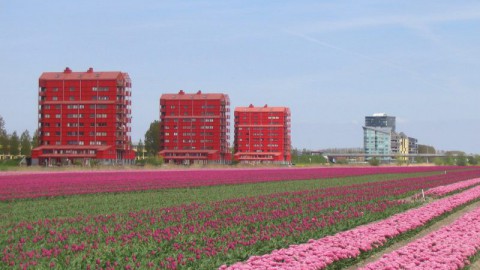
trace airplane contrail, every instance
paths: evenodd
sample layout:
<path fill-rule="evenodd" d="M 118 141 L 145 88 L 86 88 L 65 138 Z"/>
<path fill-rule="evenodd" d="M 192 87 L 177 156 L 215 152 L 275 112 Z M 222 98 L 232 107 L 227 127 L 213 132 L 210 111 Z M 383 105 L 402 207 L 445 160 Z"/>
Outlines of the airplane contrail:
<path fill-rule="evenodd" d="M 386 60 L 380 59 L 373 57 L 351 50 L 336 46 L 326 42 L 317 39 L 310 36 L 299 33 L 296 33 L 288 30 L 284 30 L 289 34 L 303 39 L 308 41 L 322 46 L 328 48 L 358 57 L 369 61 L 376 62 L 381 64 L 398 70 L 404 72 L 408 73 L 413 76 L 417 79 L 425 83 L 435 87 L 438 89 L 443 87 L 435 86 L 431 81 L 423 79 L 424 75 L 418 73 L 402 66 Z"/>

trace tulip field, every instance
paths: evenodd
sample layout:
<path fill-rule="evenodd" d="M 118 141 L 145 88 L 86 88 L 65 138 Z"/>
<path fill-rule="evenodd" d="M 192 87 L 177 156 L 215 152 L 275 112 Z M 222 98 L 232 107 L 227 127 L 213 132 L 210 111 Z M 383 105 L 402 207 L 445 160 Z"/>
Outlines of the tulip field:
<path fill-rule="evenodd" d="M 276 181 L 334 178 L 350 176 L 368 175 L 386 173 L 407 173 L 449 170 L 455 167 L 449 166 L 441 167 L 369 167 L 337 168 L 307 168 L 291 169 L 287 168 L 273 169 L 235 169 L 227 170 L 223 169 L 211 170 L 160 171 L 123 171 L 120 178 L 118 172 L 113 171 L 95 172 L 57 172 L 53 174 L 37 173 L 24 174 L 0 173 L 0 201 L 13 199 L 47 197 L 97 193 L 125 192 L 171 188 L 180 188 L 219 185 L 252 183 Z"/>
<path fill-rule="evenodd" d="M 407 233 L 417 230 L 467 204 L 477 201 L 480 197 L 480 167 L 394 167 L 283 169 L 96 172 L 6 173 L 0 176 L 0 242 L 1 254 L 0 269 L 323 269 L 327 267 L 341 268 L 350 264 L 366 252 L 372 252 Z M 478 239 L 472 238 L 463 252 L 462 247 L 455 248 L 455 258 L 464 262 L 479 251 Z M 439 232 L 429 240 L 400 251 L 391 256 L 400 258 L 410 250 L 422 250 L 449 233 Z M 458 226 L 471 228 L 480 215 L 473 213 L 458 220 Z M 364 269 L 388 269 L 379 267 L 383 261 Z M 440 254 L 426 252 L 422 258 Z M 429 199 L 423 200 L 422 191 Z"/>

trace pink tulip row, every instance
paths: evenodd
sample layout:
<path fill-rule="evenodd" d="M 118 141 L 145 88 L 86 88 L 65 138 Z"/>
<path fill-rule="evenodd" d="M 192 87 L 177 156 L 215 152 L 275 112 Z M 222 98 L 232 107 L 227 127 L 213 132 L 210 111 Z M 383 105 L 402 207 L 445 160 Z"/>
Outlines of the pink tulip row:
<path fill-rule="evenodd" d="M 271 268 L 292 269 L 323 269 L 335 262 L 343 259 L 354 258 L 360 255 L 361 252 L 369 251 L 385 244 L 388 240 L 408 231 L 415 229 L 424 225 L 431 220 L 448 212 L 459 206 L 467 203 L 480 197 L 480 185 L 469 190 L 428 204 L 422 207 L 410 210 L 393 216 L 384 220 L 355 228 L 350 230 L 316 240 L 311 240 L 304 244 L 297 245 L 293 245 L 288 248 L 276 250 L 269 254 L 261 256 L 252 256 L 246 262 L 242 262 L 229 266 L 223 265 L 219 269 L 267 269 Z"/>
<path fill-rule="evenodd" d="M 108 192 L 125 192 L 158 189 L 192 187 L 277 181 L 319 179 L 377 174 L 392 174 L 437 171 L 448 171 L 457 167 L 362 167 L 340 168 L 285 168 L 263 169 L 196 170 L 158 171 L 125 171 L 79 172 L 24 174 L 10 174 L 0 175 L 0 201 L 24 198 L 30 198 L 60 196 Z"/>
<path fill-rule="evenodd" d="M 480 208 L 466 214 L 451 224 L 442 228 L 399 249 L 384 256 L 376 262 L 371 263 L 360 269 L 365 270 L 392 269 L 460 269 L 469 264 L 468 258 L 476 254 L 480 249 Z"/>
<path fill-rule="evenodd" d="M 467 181 L 462 181 L 457 183 L 444 186 L 435 187 L 430 189 L 425 192 L 425 195 L 436 196 L 443 196 L 451 192 L 471 187 L 472 186 L 479 185 L 480 183 L 480 178 L 474 178 L 476 179 L 465 180 Z"/>

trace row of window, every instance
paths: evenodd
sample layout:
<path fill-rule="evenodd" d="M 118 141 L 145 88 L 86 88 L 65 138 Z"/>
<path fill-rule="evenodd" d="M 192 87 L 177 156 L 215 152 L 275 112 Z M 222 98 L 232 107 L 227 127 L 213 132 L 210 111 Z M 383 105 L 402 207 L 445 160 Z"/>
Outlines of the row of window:
<path fill-rule="evenodd" d="M 215 141 L 212 139 L 203 139 L 198 141 L 201 143 L 212 143 Z M 183 139 L 182 142 L 185 143 L 196 143 L 197 141 L 193 139 Z M 175 139 L 171 141 L 168 139 L 167 139 L 163 142 L 168 143 L 172 142 L 174 143 L 178 143 L 178 140 Z"/>
<path fill-rule="evenodd" d="M 265 117 L 263 115 L 253 114 L 243 114 L 241 115 L 235 115 L 236 120 L 237 119 L 242 118 L 244 120 L 253 118 L 253 119 L 257 120 Z M 284 118 L 285 117 L 273 116 L 267 116 L 267 119 L 272 120 L 279 120 Z"/>
<path fill-rule="evenodd" d="M 212 116 L 219 115 L 218 112 L 201 111 L 203 112 L 199 113 L 196 113 L 192 115 Z M 182 115 L 187 116 L 191 116 L 193 112 L 185 112 L 182 114 L 176 114 L 175 112 L 171 112 L 170 111 L 169 116 Z M 163 113 L 161 114 L 165 115 L 167 114 Z"/>
<path fill-rule="evenodd" d="M 90 118 L 107 118 L 108 114 L 90 114 Z M 67 114 L 67 118 L 84 118 L 84 114 Z M 50 118 L 50 114 L 43 114 L 45 115 L 41 115 L 41 118 Z M 61 114 L 55 114 L 55 118 L 61 118 Z"/>
<path fill-rule="evenodd" d="M 106 92 L 110 90 L 110 88 L 108 87 L 100 87 L 94 86 L 93 88 L 92 86 L 92 91 L 97 92 Z M 54 92 L 58 92 L 59 90 L 59 88 L 58 87 L 54 87 L 50 89 L 52 90 L 50 91 Z M 76 89 L 77 88 L 72 86 L 67 88 L 70 91 L 75 91 Z M 42 89 L 41 87 L 41 91 L 44 92 L 47 90 L 44 86 Z M 121 90 L 120 88 L 117 90 Z"/>
<path fill-rule="evenodd" d="M 213 109 L 219 107 L 216 105 L 202 105 L 201 108 L 204 109 Z M 188 109 L 189 107 L 188 105 L 184 105 L 182 106 L 178 106 L 178 108 L 182 108 L 183 106 L 183 109 Z M 177 108 L 175 105 L 170 105 L 169 107 L 170 109 L 174 109 Z M 162 108 L 166 108 L 165 104 L 164 106 L 163 104 Z"/>
<path fill-rule="evenodd" d="M 265 146 L 268 147 L 272 147 L 277 148 L 280 146 L 277 144 L 270 144 L 264 145 L 260 143 L 261 144 L 253 144 L 252 146 L 255 148 L 260 148 Z M 238 148 L 242 149 L 242 147 L 244 151 L 248 150 L 244 147 L 250 147 L 250 144 L 244 144 L 246 145 L 241 145 L 243 146 Z"/>
<path fill-rule="evenodd" d="M 84 136 L 84 131 L 70 131 L 65 134 L 68 136 Z M 103 137 L 107 136 L 107 132 L 89 132 L 89 135 L 92 136 L 98 136 Z M 42 134 L 40 135 L 49 136 L 52 134 L 48 131 L 41 133 Z M 61 132 L 60 131 L 56 131 L 55 134 L 55 136 L 60 136 L 61 134 Z"/>
<path fill-rule="evenodd" d="M 161 120 L 166 123 L 171 122 L 179 122 L 179 118 L 168 118 Z M 199 120 L 197 121 L 202 122 L 214 122 L 214 119 L 212 118 L 198 118 Z M 182 118 L 182 122 L 196 122 L 197 120 L 197 118 Z"/>
<path fill-rule="evenodd" d="M 266 139 L 261 137 L 259 138 L 253 138 L 252 141 L 259 141 L 264 142 L 262 141 L 277 142 L 280 140 L 277 138 L 270 138 Z M 238 139 L 240 142 L 243 141 L 243 138 L 238 138 Z M 245 141 L 250 141 L 250 139 L 249 138 L 245 138 Z"/>
<path fill-rule="evenodd" d="M 206 146 L 198 147 L 198 148 L 195 146 L 184 146 L 180 148 L 182 150 L 212 150 L 214 149 L 213 146 Z M 170 147 L 166 147 L 168 146 L 164 147 L 164 150 L 179 150 L 179 147 L 178 146 Z"/>
<path fill-rule="evenodd" d="M 85 142 L 83 141 L 70 140 L 65 143 L 68 145 L 85 145 Z M 91 141 L 90 140 L 89 145 L 107 145 L 107 142 L 105 141 Z M 43 141 L 43 144 L 46 145 L 50 145 L 54 142 L 48 141 Z M 55 145 L 61 145 L 63 144 L 59 141 L 55 141 L 54 144 Z"/>
<path fill-rule="evenodd" d="M 108 96 L 92 96 L 92 100 L 99 100 L 101 101 L 108 100 L 111 98 Z M 75 96 L 69 96 L 68 99 L 70 101 L 72 101 L 77 100 Z M 59 99 L 59 97 L 57 96 L 52 96 L 52 101 L 58 101 Z M 45 101 L 45 99 L 42 99 L 42 101 Z M 119 100 L 118 98 L 117 100 Z"/>
<path fill-rule="evenodd" d="M 82 122 L 70 122 L 65 124 L 67 125 L 65 126 L 70 127 L 84 127 L 84 123 Z M 108 124 L 104 122 L 92 123 L 94 122 L 90 123 L 90 127 L 106 127 L 107 125 Z M 41 126 L 44 127 L 50 127 L 50 123 L 42 123 Z M 54 127 L 61 127 L 61 123 L 55 123 Z"/>

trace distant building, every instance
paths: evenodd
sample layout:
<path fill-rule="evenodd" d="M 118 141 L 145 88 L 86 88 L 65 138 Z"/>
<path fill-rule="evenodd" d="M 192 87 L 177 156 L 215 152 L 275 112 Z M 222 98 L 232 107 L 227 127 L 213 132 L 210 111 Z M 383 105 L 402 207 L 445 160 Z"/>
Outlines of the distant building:
<path fill-rule="evenodd" d="M 374 154 L 385 155 L 378 158 L 380 159 L 385 160 L 390 160 L 391 157 L 418 153 L 418 146 L 417 139 L 407 136 L 404 132 L 396 133 L 396 120 L 394 116 L 389 116 L 384 113 L 377 113 L 372 116 L 365 116 L 365 126 L 363 127 L 364 133 L 364 146 L 365 154 L 376 155 Z M 401 159 L 407 160 L 409 158 L 401 157 Z"/>
<path fill-rule="evenodd" d="M 418 154 L 418 140 L 415 138 L 411 137 L 407 138 L 409 139 L 409 154 Z"/>
<path fill-rule="evenodd" d="M 269 107 L 266 105 L 262 107 L 255 107 L 251 105 L 247 107 L 236 107 L 234 114 L 235 119 L 234 160 L 244 163 L 274 163 L 287 164 L 291 162 L 290 109 L 286 107 Z"/>
<path fill-rule="evenodd" d="M 389 129 L 394 132 L 395 132 L 396 128 L 396 117 L 394 116 L 388 116 L 387 114 L 383 113 L 376 113 L 372 115 L 374 116 L 366 116 L 365 119 L 365 127 L 372 127 L 376 128 Z"/>
<path fill-rule="evenodd" d="M 191 164 L 195 163 L 199 164 L 216 163 L 223 164 L 231 162 L 231 153 L 229 149 L 229 124 L 230 102 L 227 94 L 217 93 L 203 93 L 200 91 L 192 94 L 188 94 L 181 90 L 176 94 L 163 94 L 160 99 L 160 154 L 166 163 L 181 164 Z"/>
<path fill-rule="evenodd" d="M 370 155 L 387 155 L 391 154 L 391 143 L 392 133 L 390 129 L 386 128 L 381 128 L 369 127 L 363 126 L 364 134 L 364 148 L 365 154 Z M 381 157 L 381 159 L 390 159 L 387 157 Z"/>
<path fill-rule="evenodd" d="M 408 155 L 409 153 L 409 137 L 407 136 L 402 132 L 399 135 L 400 138 L 399 143 L 400 147 L 399 148 L 399 154 L 402 155 Z M 403 160 L 408 160 L 408 158 L 406 157 L 398 157 Z"/>
<path fill-rule="evenodd" d="M 376 155 L 388 155 L 392 153 L 392 135 L 395 130 L 395 117 L 382 113 L 378 113 L 371 116 L 365 116 L 365 126 L 363 127 L 364 133 L 364 146 L 365 154 Z M 394 148 L 398 147 L 397 142 L 394 137 L 393 144 Z M 380 157 L 380 159 L 389 160 L 391 157 Z"/>
<path fill-rule="evenodd" d="M 84 72 L 73 72 L 68 67 L 62 72 L 44 72 L 39 79 L 38 121 L 39 135 L 39 146 L 32 150 L 32 163 L 44 165 L 51 164 L 89 163 L 92 159 L 102 163 L 131 163 L 134 159 L 134 153 L 131 148 L 130 128 L 131 120 L 131 81 L 127 73 L 118 71 L 108 72 L 97 72 L 91 68 Z"/>
<path fill-rule="evenodd" d="M 391 150 L 392 154 L 399 154 L 400 152 L 400 150 L 401 138 L 399 133 L 392 132 L 391 135 Z"/>

